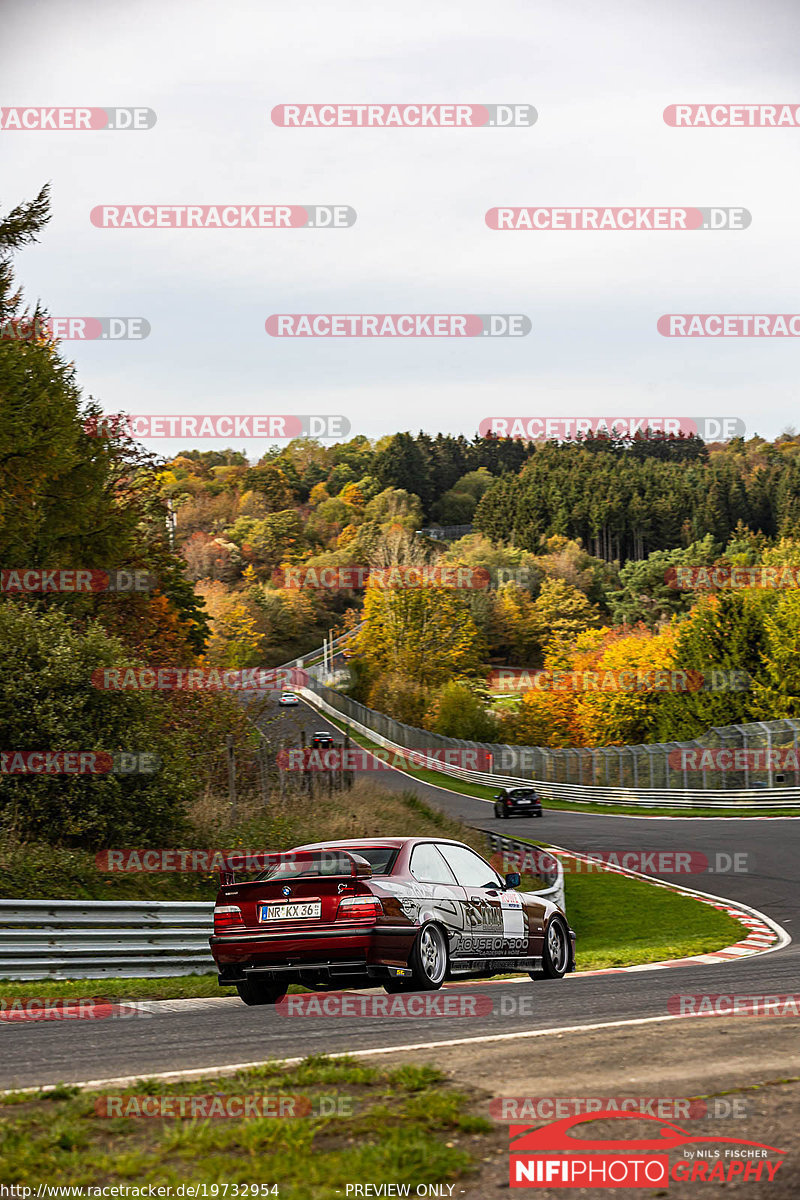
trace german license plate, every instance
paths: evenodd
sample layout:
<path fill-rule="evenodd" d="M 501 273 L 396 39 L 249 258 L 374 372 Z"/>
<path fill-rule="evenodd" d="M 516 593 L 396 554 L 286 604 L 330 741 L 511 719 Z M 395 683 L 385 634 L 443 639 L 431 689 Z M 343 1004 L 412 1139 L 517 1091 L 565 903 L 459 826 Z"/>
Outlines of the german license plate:
<path fill-rule="evenodd" d="M 516 802 L 520 805 L 529 805 L 533 802 L 529 799 L 521 799 Z"/>
<path fill-rule="evenodd" d="M 261 903 L 259 917 L 260 921 L 291 920 L 299 919 L 316 918 L 321 917 L 321 900 L 283 903 L 279 902 Z"/>

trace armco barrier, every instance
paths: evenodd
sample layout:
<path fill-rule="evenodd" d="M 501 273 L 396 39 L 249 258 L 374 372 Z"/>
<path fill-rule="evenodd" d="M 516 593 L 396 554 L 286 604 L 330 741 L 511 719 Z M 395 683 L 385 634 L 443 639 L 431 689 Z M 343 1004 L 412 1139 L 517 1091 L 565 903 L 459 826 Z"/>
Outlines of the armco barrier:
<path fill-rule="evenodd" d="M 212 973 L 216 970 L 207 945 L 213 922 L 213 902 L 148 902 L 60 900 L 0 900 L 0 978 L 19 980 L 157 977 Z"/>
<path fill-rule="evenodd" d="M 670 787 L 615 786 L 562 782 L 544 778 L 533 770 L 527 774 L 510 775 L 451 766 L 430 758 L 429 768 L 442 774 L 491 787 L 533 785 L 545 799 L 560 799 L 591 806 L 613 805 L 640 808 L 694 809 L 699 808 L 753 809 L 800 808 L 800 786 L 790 787 L 719 789 L 697 789 Z M 593 751 L 570 749 L 545 751 L 540 748 L 502 746 L 450 738 L 403 724 L 384 714 L 368 708 L 319 682 L 311 668 L 305 687 L 294 689 L 315 707 L 340 720 L 381 747 L 396 751 L 421 751 L 432 748 L 474 750 L 499 758 L 504 753 L 510 757 L 514 751 L 577 757 Z M 800 721 L 787 721 L 761 724 L 779 726 L 781 734 L 788 732 L 797 740 Z M 594 753 L 609 754 L 620 752 L 631 747 L 612 747 Z M 681 747 L 698 747 L 704 744 L 701 738 L 692 742 L 680 743 Z"/>
<path fill-rule="evenodd" d="M 562 912 L 566 912 L 563 868 L 559 858 L 552 856 L 553 867 L 552 872 L 548 873 L 549 888 L 541 889 L 536 892 L 537 897 L 545 898 L 554 902 L 561 908 Z M 531 844 L 512 839 L 484 830 L 493 853 L 505 851 L 514 854 L 524 854 L 535 848 Z M 538 873 L 540 878 L 544 877 L 541 869 Z"/>
<path fill-rule="evenodd" d="M 154 902 L 60 900 L 11 900 L 0 900 L 0 980 L 57 980 L 178 976 L 216 973 L 208 942 L 213 927 L 213 902 Z M 539 893 L 563 905 L 563 877 L 559 863 L 553 886 Z M 487 834 L 492 850 L 524 848 L 524 844 Z"/>

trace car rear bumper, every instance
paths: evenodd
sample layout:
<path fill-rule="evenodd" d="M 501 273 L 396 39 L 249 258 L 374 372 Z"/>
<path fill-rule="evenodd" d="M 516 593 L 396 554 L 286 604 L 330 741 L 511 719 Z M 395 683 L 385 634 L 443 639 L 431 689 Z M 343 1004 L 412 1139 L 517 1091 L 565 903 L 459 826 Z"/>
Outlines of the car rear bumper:
<path fill-rule="evenodd" d="M 342 982 L 391 976 L 397 969 L 406 967 L 417 930 L 412 926 L 393 927 L 383 926 L 337 931 L 326 930 L 285 933 L 250 931 L 212 936 L 210 942 L 211 952 L 217 964 L 220 985 L 232 985 L 254 975 L 301 981 L 305 977 L 316 982 Z"/>

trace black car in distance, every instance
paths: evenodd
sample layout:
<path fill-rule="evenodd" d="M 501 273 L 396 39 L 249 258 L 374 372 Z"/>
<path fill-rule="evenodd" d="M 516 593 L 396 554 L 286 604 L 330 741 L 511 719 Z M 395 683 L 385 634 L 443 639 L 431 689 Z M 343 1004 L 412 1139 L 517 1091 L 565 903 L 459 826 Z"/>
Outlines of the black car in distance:
<path fill-rule="evenodd" d="M 497 794 L 494 801 L 495 817 L 507 819 L 511 816 L 543 817 L 542 801 L 534 789 L 526 787 L 505 788 Z"/>

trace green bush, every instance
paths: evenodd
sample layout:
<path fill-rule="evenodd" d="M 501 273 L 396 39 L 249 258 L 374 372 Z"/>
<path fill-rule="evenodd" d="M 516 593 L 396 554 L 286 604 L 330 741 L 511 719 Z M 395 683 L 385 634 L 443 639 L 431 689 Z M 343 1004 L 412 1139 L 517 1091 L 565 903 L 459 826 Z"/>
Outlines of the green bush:
<path fill-rule="evenodd" d="M 162 767 L 153 775 L 0 774 L 0 826 L 22 837 L 82 846 L 159 844 L 179 836 L 183 829 L 183 809 L 193 794 L 192 765 L 188 752 L 188 731 L 176 718 L 175 705 L 169 693 L 100 690 L 92 684 L 92 673 L 101 668 L 128 668 L 140 665 L 117 639 L 109 637 L 96 622 L 79 632 L 61 611 L 42 612 L 35 606 L 10 600 L 0 606 L 0 726 L 3 730 L 3 751 L 126 751 L 156 754 Z"/>

